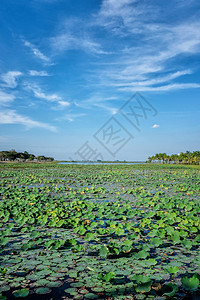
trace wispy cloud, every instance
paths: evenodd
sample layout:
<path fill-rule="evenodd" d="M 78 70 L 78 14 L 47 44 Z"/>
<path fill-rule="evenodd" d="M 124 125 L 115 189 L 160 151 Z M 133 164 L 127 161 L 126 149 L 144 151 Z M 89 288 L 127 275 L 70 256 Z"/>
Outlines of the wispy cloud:
<path fill-rule="evenodd" d="M 30 42 L 25 40 L 24 43 L 24 45 L 30 49 L 35 56 L 44 62 L 49 62 L 50 60 L 50 58 L 45 55 L 37 48 L 31 43 Z"/>
<path fill-rule="evenodd" d="M 36 98 L 45 100 L 49 102 L 51 102 L 57 104 L 57 107 L 52 108 L 54 109 L 58 109 L 58 110 L 66 108 L 70 106 L 72 104 L 68 101 L 66 101 L 61 98 L 58 94 L 54 93 L 47 93 L 42 90 L 37 84 L 34 84 L 26 82 L 25 84 L 24 82 L 24 89 L 33 93 Z"/>
<path fill-rule="evenodd" d="M 154 79 L 148 79 L 148 77 L 141 74 L 140 75 L 140 76 L 134 78 L 134 76 L 126 76 L 122 74 L 119 74 L 114 76 L 115 81 L 113 84 L 112 82 L 112 86 L 119 87 L 132 87 L 136 88 L 137 86 L 137 89 L 141 87 L 141 88 L 168 82 L 185 75 L 191 74 L 193 72 L 190 70 L 186 70 L 182 71 L 178 71 L 174 73 L 170 73 L 164 76 L 156 76 L 157 78 L 154 77 Z M 135 80 L 129 83 L 129 79 L 137 79 Z M 110 82 L 108 85 L 110 86 L 111 85 Z M 106 85 L 106 82 L 103 84 Z"/>
<path fill-rule="evenodd" d="M 90 26 L 87 22 L 83 22 L 81 19 L 75 18 L 70 18 L 72 19 L 68 19 L 62 23 L 61 28 L 55 36 L 50 39 L 50 42 L 54 52 L 58 53 L 69 50 L 80 50 L 90 54 L 99 54 L 97 55 L 105 54 L 109 54 L 109 52 L 105 51 L 100 43 L 96 41 L 94 37 L 91 34 L 90 30 Z"/>
<path fill-rule="evenodd" d="M 68 113 L 70 114 L 66 114 L 63 118 L 62 116 L 62 120 L 66 120 L 70 122 L 76 121 L 75 120 L 85 116 L 87 115 L 83 113 Z"/>
<path fill-rule="evenodd" d="M 50 76 L 46 71 L 42 71 L 30 70 L 29 73 L 30 76 L 43 77 Z"/>
<path fill-rule="evenodd" d="M 182 63 L 183 57 L 199 53 L 200 49 L 200 21 L 197 19 L 179 19 L 172 22 L 166 22 L 167 18 L 160 5 L 155 2 L 132 0 L 103 0 L 101 5 L 99 11 L 85 22 L 78 18 L 70 18 L 60 23 L 59 29 L 56 35 L 49 40 L 56 55 L 67 50 L 81 50 L 89 54 L 105 54 L 109 54 L 109 60 L 102 60 L 100 55 L 93 69 L 87 73 L 87 78 L 91 85 L 116 88 L 120 91 L 132 91 L 133 89 L 141 91 L 152 91 L 193 88 L 198 88 L 198 82 L 182 83 L 173 83 L 174 80 L 184 76 L 189 77 L 194 71 L 192 67 L 189 71 Z M 106 36 L 101 40 L 102 28 Z M 173 9 L 173 5 L 170 1 L 171 8 Z M 165 84 L 169 82 L 173 84 Z"/>
<path fill-rule="evenodd" d="M 60 51 L 75 50 L 81 50 L 87 53 L 100 54 L 108 54 L 108 52 L 104 51 L 99 43 L 92 41 L 91 38 L 87 37 L 77 36 L 73 36 L 72 34 L 68 33 L 63 33 L 51 39 L 51 42 L 53 49 L 60 52 Z"/>
<path fill-rule="evenodd" d="M 94 94 L 88 98 L 80 101 L 74 101 L 74 105 L 79 108 L 86 109 L 95 109 L 100 108 L 111 113 L 113 115 L 117 113 L 118 109 L 111 104 L 109 103 L 117 100 L 117 97 L 113 96 L 106 96 L 102 94 L 103 95 L 96 93 L 98 94 Z"/>
<path fill-rule="evenodd" d="M 41 88 L 39 86 L 28 83 L 25 83 L 25 89 L 32 91 L 35 97 L 38 98 L 43 99 L 49 101 L 55 102 L 56 101 L 62 101 L 62 98 L 61 97 L 54 93 L 55 94 L 47 94 L 41 90 Z"/>
<path fill-rule="evenodd" d="M 0 86 L 2 86 L 10 88 L 16 88 L 18 83 L 17 82 L 18 77 L 22 75 L 22 72 L 18 71 L 10 71 L 6 73 L 1 75 L 1 80 L 3 81 L 3 85 Z"/>
<path fill-rule="evenodd" d="M 66 101 L 58 101 L 58 104 L 62 107 L 66 107 L 70 106 L 70 102 Z"/>
<path fill-rule="evenodd" d="M 54 126 L 41 122 L 35 121 L 26 116 L 21 115 L 19 114 L 14 110 L 6 110 L 4 111 L 0 111 L 0 124 L 18 124 L 26 126 L 28 129 L 36 127 L 45 129 L 49 130 L 53 132 L 56 132 L 56 128 Z"/>
<path fill-rule="evenodd" d="M 198 88 L 200 84 L 193 82 L 186 84 L 179 83 L 163 86 L 167 82 L 179 78 L 180 76 L 193 74 L 193 70 L 183 70 L 182 59 L 199 53 L 200 49 L 200 32 L 198 29 L 200 25 L 200 20 L 193 18 L 189 18 L 179 19 L 169 23 L 162 20 L 167 20 L 166 16 L 162 17 L 165 11 L 160 9 L 161 7 L 155 3 L 146 1 L 142 2 L 135 0 L 103 0 L 99 12 L 95 17 L 94 24 L 103 28 L 107 31 L 110 38 L 118 48 L 118 55 L 110 58 L 110 61 L 105 64 L 99 63 L 99 74 L 95 69 L 94 80 L 101 85 L 117 87 L 121 91 L 132 91 L 133 89 L 143 91 L 152 90 L 152 91 L 189 88 Z M 154 86 L 159 84 L 159 88 Z M 171 3 L 172 8 L 173 10 L 173 4 Z"/>
<path fill-rule="evenodd" d="M 15 97 L 13 94 L 9 94 L 2 91 L 0 91 L 0 106 L 6 106 L 10 104 L 10 103 L 14 101 Z"/>
<path fill-rule="evenodd" d="M 103 108 L 102 109 L 107 111 L 112 115 L 113 115 L 117 114 L 118 110 L 118 108 L 109 106 L 109 105 L 101 103 L 97 103 L 93 105 L 99 108 Z"/>
<path fill-rule="evenodd" d="M 109 17 L 120 17 L 123 19 L 127 19 L 127 17 L 133 15 L 133 11 L 136 11 L 136 9 L 130 6 L 135 2 L 137 2 L 137 0 L 104 0 L 102 3 L 102 5 L 99 14 L 100 16 Z"/>
<path fill-rule="evenodd" d="M 132 87 L 127 87 L 119 88 L 120 91 L 132 92 L 139 91 L 137 92 L 145 91 L 158 92 L 167 91 L 176 90 L 189 89 L 200 88 L 200 84 L 196 83 L 173 83 L 175 84 L 164 85 L 155 87 L 149 86 L 138 86 L 136 85 Z"/>
<path fill-rule="evenodd" d="M 160 126 L 161 125 L 155 124 L 151 127 L 154 128 L 159 128 Z"/>

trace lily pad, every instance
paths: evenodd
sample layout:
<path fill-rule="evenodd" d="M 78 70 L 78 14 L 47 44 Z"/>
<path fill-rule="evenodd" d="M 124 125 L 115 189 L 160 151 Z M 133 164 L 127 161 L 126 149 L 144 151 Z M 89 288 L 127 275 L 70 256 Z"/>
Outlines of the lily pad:
<path fill-rule="evenodd" d="M 186 277 L 182 278 L 182 282 L 183 286 L 186 290 L 194 291 L 198 289 L 199 285 L 199 280 L 194 274 L 193 277 L 190 278 Z"/>
<path fill-rule="evenodd" d="M 14 297 L 19 298 L 19 297 L 22 298 L 27 297 L 29 294 L 29 290 L 27 289 L 21 289 L 13 292 Z"/>
<path fill-rule="evenodd" d="M 37 289 L 36 288 L 36 293 L 39 294 L 44 295 L 42 294 L 47 294 L 51 292 L 51 289 L 46 287 L 41 287 Z"/>

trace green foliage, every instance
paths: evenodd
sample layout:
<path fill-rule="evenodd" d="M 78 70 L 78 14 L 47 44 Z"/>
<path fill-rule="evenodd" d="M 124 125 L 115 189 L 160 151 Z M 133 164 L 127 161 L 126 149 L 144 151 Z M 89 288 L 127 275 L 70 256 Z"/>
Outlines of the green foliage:
<path fill-rule="evenodd" d="M 114 272 L 110 272 L 105 274 L 101 274 L 97 277 L 100 279 L 104 281 L 109 282 L 113 279 L 115 278 L 115 273 Z"/>
<path fill-rule="evenodd" d="M 106 258 L 109 253 L 109 251 L 106 245 L 102 245 L 99 250 L 99 256 L 103 258 Z"/>
<path fill-rule="evenodd" d="M 172 283 L 169 283 L 164 286 L 167 291 L 162 295 L 164 296 L 173 297 L 178 290 L 178 286 L 176 284 Z"/>
<path fill-rule="evenodd" d="M 198 278 L 194 275 L 190 278 L 186 277 L 182 278 L 182 284 L 184 288 L 184 289 L 188 290 L 193 291 L 197 290 L 199 286 L 199 282 L 200 282 Z"/>
<path fill-rule="evenodd" d="M 96 299 L 105 297 L 122 298 L 126 295 L 127 299 L 132 298 L 172 297 L 176 295 L 178 288 L 175 282 L 182 282 L 181 292 L 184 296 L 199 289 L 199 275 L 191 275 L 197 272 L 200 265 L 199 247 L 200 241 L 199 207 L 200 177 L 198 166 L 153 165 L 127 166 L 69 166 L 40 164 L 39 168 L 36 164 L 15 165 L 2 164 L 0 182 L 0 244 L 1 264 L 0 273 L 1 277 L 0 288 L 1 295 L 26 287 L 35 298 L 35 293 L 42 294 L 49 293 L 53 287 L 60 287 L 68 277 L 67 297 L 79 299 Z"/>
<path fill-rule="evenodd" d="M 176 266 L 172 267 L 170 267 L 167 269 L 169 273 L 174 274 L 176 274 L 179 270 L 180 269 Z"/>
<path fill-rule="evenodd" d="M 21 289 L 13 292 L 14 297 L 19 298 L 23 298 L 28 296 L 29 294 L 29 290 L 27 289 Z"/>

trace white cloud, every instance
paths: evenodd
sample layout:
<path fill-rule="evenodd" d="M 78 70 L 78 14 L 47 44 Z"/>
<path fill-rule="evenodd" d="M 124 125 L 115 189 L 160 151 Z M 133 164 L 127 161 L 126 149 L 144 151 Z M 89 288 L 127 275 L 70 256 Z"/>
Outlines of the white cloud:
<path fill-rule="evenodd" d="M 46 56 L 38 49 L 32 44 L 30 42 L 26 41 L 24 41 L 24 45 L 28 47 L 30 50 L 31 48 L 31 50 L 35 56 L 45 62 L 49 62 L 51 60 Z"/>
<path fill-rule="evenodd" d="M 100 54 L 108 54 L 108 52 L 104 51 L 103 50 L 100 44 L 91 40 L 92 39 L 88 37 L 72 35 L 71 33 L 64 33 L 56 36 L 51 39 L 51 43 L 54 50 L 58 51 L 77 50 L 81 50 L 87 53 Z"/>
<path fill-rule="evenodd" d="M 114 78 L 120 82 L 115 82 L 112 84 L 108 83 L 107 85 L 117 87 L 130 87 L 137 88 L 137 89 L 154 85 L 159 85 L 157 84 L 165 83 L 181 76 L 187 75 L 193 73 L 189 70 L 185 70 L 183 71 L 178 71 L 174 73 L 171 73 L 161 77 L 160 76 L 156 76 L 158 77 L 153 79 L 148 79 L 148 77 L 146 76 L 138 76 L 138 79 L 140 80 L 136 80 L 131 82 L 130 83 L 128 79 L 135 79 L 134 76 L 127 76 L 127 77 L 122 74 L 117 75 L 117 73 Z M 103 84 L 106 85 L 106 82 Z"/>
<path fill-rule="evenodd" d="M 41 88 L 36 85 L 32 85 L 28 83 L 26 83 L 25 86 L 26 89 L 32 91 L 35 97 L 38 98 L 43 99 L 49 101 L 55 102 L 56 101 L 62 101 L 62 98 L 56 94 L 47 94 L 42 91 Z"/>
<path fill-rule="evenodd" d="M 10 102 L 14 101 L 15 97 L 13 94 L 9 94 L 2 91 L 0 91 L 0 106 L 3 105 L 9 105 L 10 103 Z"/>
<path fill-rule="evenodd" d="M 10 71 L 6 73 L 1 75 L 1 79 L 5 84 L 2 86 L 10 88 L 15 88 L 17 85 L 17 81 L 18 77 L 22 75 L 23 74 L 19 71 Z"/>
<path fill-rule="evenodd" d="M 56 94 L 44 94 L 46 93 L 42 92 L 41 91 L 36 89 L 32 89 L 33 93 L 34 93 L 35 97 L 49 101 L 56 101 L 61 100 L 61 97 Z"/>
<path fill-rule="evenodd" d="M 113 107 L 109 104 L 108 106 L 107 103 L 112 101 L 116 101 L 118 98 L 114 96 L 106 96 L 99 94 L 93 94 L 92 96 L 86 99 L 79 101 L 80 102 L 74 101 L 74 105 L 77 107 L 84 109 L 93 109 L 98 107 L 110 112 L 113 115 L 117 113 L 118 109 L 114 107 Z"/>
<path fill-rule="evenodd" d="M 151 127 L 154 128 L 159 128 L 160 126 L 161 125 L 155 124 Z"/>
<path fill-rule="evenodd" d="M 103 0 L 99 13 L 96 17 L 96 22 L 103 27 L 109 29 L 113 33 L 118 36 L 125 36 L 129 33 L 141 33 L 142 30 L 146 21 L 151 15 L 151 19 L 154 15 L 158 14 L 158 10 L 156 9 L 155 5 L 148 3 L 142 3 L 136 0 Z"/>
<path fill-rule="evenodd" d="M 200 88 L 200 84 L 194 83 L 176 83 L 178 84 L 173 84 L 158 86 L 159 87 L 143 86 L 136 86 L 119 88 L 120 91 L 133 92 L 150 91 L 154 92 L 159 91 L 157 92 L 164 91 L 178 90 L 185 89 L 189 89 Z"/>
<path fill-rule="evenodd" d="M 103 0 L 100 10 L 96 16 L 96 25 L 104 28 L 108 33 L 113 42 L 118 48 L 118 53 L 117 57 L 111 57 L 110 62 L 104 65 L 99 63 L 98 84 L 108 86 L 123 88 L 128 91 L 137 90 L 145 91 L 150 90 L 162 90 L 190 88 L 195 88 L 199 87 L 199 83 L 188 83 L 188 85 L 179 83 L 162 87 L 163 83 L 173 80 L 181 76 L 191 74 L 192 70 L 180 71 L 176 69 L 184 68 L 181 62 L 176 62 L 187 56 L 191 56 L 200 52 L 200 21 L 194 18 L 181 20 L 168 23 L 166 18 L 168 17 L 164 10 L 160 11 L 160 6 L 154 2 L 130 0 Z M 97 73 L 95 69 L 94 75 L 94 79 L 97 83 Z M 161 85 L 161 87 L 154 87 L 154 85 Z M 170 73 L 169 75 L 162 75 L 162 74 Z M 123 42 L 119 42 L 121 38 Z"/>
<path fill-rule="evenodd" d="M 89 19 L 88 22 L 83 22 L 83 20 L 76 18 L 70 18 L 61 23 L 60 28 L 61 28 L 55 36 L 50 39 L 50 42 L 52 47 L 55 54 L 56 55 L 61 52 L 71 50 L 80 50 L 85 52 L 89 54 L 109 54 L 109 52 L 105 51 L 104 50 L 99 42 L 95 41 L 95 39 L 92 35 L 90 29 L 90 23 Z"/>
<path fill-rule="evenodd" d="M 36 127 L 43 128 L 51 131 L 56 132 L 56 128 L 54 126 L 44 123 L 36 121 L 33 120 L 26 116 L 23 116 L 19 114 L 14 110 L 6 110 L 4 111 L 0 111 L 0 124 L 18 124 L 26 126 L 27 128 L 31 128 Z"/>
<path fill-rule="evenodd" d="M 58 105 L 59 103 L 61 107 L 66 107 L 70 106 L 70 102 L 66 101 L 58 101 Z"/>
<path fill-rule="evenodd" d="M 72 122 L 76 120 L 74 119 L 80 118 L 86 115 L 87 114 L 81 113 L 68 113 L 70 114 L 66 114 L 62 119 L 62 120 L 66 120 L 70 122 Z"/>
<path fill-rule="evenodd" d="M 25 83 L 24 86 L 25 89 L 30 91 L 33 92 L 34 96 L 39 99 L 41 99 L 57 104 L 57 107 L 53 107 L 52 109 L 56 109 L 57 110 L 65 108 L 70 106 L 71 104 L 69 101 L 65 101 L 58 95 L 56 93 L 50 94 L 43 91 L 42 90 L 38 85 L 34 85 L 30 83 Z"/>
<path fill-rule="evenodd" d="M 95 103 L 94 106 L 101 108 L 105 110 L 106 110 L 112 114 L 110 115 L 114 115 L 118 113 L 118 108 L 112 107 L 109 106 L 102 103 Z"/>
<path fill-rule="evenodd" d="M 129 16 L 133 13 L 133 9 L 130 5 L 137 1 L 135 0 L 104 0 L 101 7 L 100 12 L 99 14 L 104 16 L 105 17 L 113 17 L 111 16 L 118 17 L 116 16 L 123 18 L 123 19 L 128 17 Z"/>
<path fill-rule="evenodd" d="M 29 73 L 30 76 L 34 76 L 43 77 L 50 76 L 46 71 L 42 71 L 30 70 Z"/>

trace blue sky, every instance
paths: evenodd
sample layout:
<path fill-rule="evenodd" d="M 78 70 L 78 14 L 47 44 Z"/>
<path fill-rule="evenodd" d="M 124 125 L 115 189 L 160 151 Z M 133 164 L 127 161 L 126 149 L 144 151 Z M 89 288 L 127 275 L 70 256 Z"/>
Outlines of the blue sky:
<path fill-rule="evenodd" d="M 200 29 L 200 2 L 196 0 L 171 0 L 167 1 L 155 0 L 36 0 L 1 0 L 0 13 L 0 149 L 5 150 L 27 151 L 37 155 L 42 154 L 60 159 L 76 159 L 143 160 L 157 152 L 177 153 L 188 150 L 193 151 L 200 149 Z M 132 108 L 136 117 L 127 110 Z M 121 107 L 126 104 L 126 113 Z"/>

